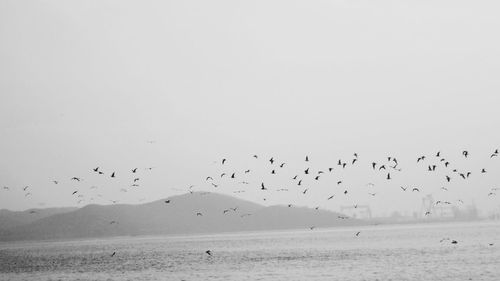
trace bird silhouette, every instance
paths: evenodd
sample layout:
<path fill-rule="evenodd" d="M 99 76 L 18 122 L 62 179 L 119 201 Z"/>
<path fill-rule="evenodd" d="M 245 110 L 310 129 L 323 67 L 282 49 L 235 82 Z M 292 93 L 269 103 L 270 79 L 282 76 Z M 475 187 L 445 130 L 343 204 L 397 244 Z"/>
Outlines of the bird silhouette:
<path fill-rule="evenodd" d="M 135 168 L 131 170 L 133 172 L 131 173 L 136 173 L 137 172 L 137 168 Z"/>
<path fill-rule="evenodd" d="M 223 158 L 221 163 L 222 163 L 223 166 L 226 161 L 225 157 L 224 160 Z"/>
<path fill-rule="evenodd" d="M 212 254 L 211 250 L 208 250 L 204 252 L 206 253 L 206 254 L 210 256 L 212 256 Z"/>
<path fill-rule="evenodd" d="M 111 175 L 111 178 L 114 178 L 115 177 L 115 173 L 114 171 Z"/>

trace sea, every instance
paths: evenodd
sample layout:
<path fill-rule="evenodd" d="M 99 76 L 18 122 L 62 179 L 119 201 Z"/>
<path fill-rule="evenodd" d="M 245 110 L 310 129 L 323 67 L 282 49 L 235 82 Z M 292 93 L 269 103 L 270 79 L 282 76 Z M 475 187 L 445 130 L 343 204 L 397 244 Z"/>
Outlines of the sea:
<path fill-rule="evenodd" d="M 0 242 L 0 280 L 142 280 L 354 280 L 489 280 L 500 281 L 500 221 L 478 222 L 410 224 L 398 225 L 376 225 L 357 227 L 301 229 L 296 230 L 179 236 L 118 237 L 113 238 L 65 241 L 12 242 Z"/>

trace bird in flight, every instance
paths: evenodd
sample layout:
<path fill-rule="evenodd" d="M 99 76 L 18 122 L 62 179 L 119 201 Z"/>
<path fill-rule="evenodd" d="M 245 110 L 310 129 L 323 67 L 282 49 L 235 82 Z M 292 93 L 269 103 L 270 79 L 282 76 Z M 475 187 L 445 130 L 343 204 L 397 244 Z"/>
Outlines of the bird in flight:
<path fill-rule="evenodd" d="M 263 182 L 261 184 L 261 190 L 267 190 L 267 188 L 265 188 L 265 186 Z"/>
<path fill-rule="evenodd" d="M 208 250 L 204 252 L 206 253 L 206 254 L 210 256 L 212 256 L 212 254 L 211 250 Z"/>
<path fill-rule="evenodd" d="M 421 191 L 417 188 L 413 188 L 412 191 L 413 192 L 414 191 L 418 192 Z"/>
<path fill-rule="evenodd" d="M 333 199 L 335 195 L 331 195 L 331 196 L 326 199 L 329 200 Z"/>
<path fill-rule="evenodd" d="M 224 157 L 224 159 L 222 159 L 222 164 L 223 166 L 226 161 L 227 161 Z"/>
<path fill-rule="evenodd" d="M 138 168 L 135 168 L 131 170 L 133 172 L 131 173 L 136 173 L 137 169 Z"/>
<path fill-rule="evenodd" d="M 469 154 L 470 153 L 466 150 L 465 149 L 462 153 L 465 158 L 467 158 Z"/>
<path fill-rule="evenodd" d="M 407 186 L 406 188 L 402 186 L 399 187 L 404 191 L 408 190 L 407 189 Z"/>
<path fill-rule="evenodd" d="M 171 202 L 171 200 L 165 200 L 164 202 L 167 204 Z"/>
<path fill-rule="evenodd" d="M 358 237 L 360 233 L 360 231 L 358 231 L 355 235 Z"/>
<path fill-rule="evenodd" d="M 111 178 L 114 178 L 115 177 L 115 173 L 114 171 L 111 175 Z"/>
<path fill-rule="evenodd" d="M 72 177 L 71 180 L 74 180 L 79 182 L 81 179 L 77 177 Z"/>
<path fill-rule="evenodd" d="M 113 252 L 111 255 L 111 257 L 114 257 L 116 254 L 116 252 Z"/>
<path fill-rule="evenodd" d="M 97 167 L 93 169 L 94 172 L 98 172 L 99 168 L 100 167 Z"/>

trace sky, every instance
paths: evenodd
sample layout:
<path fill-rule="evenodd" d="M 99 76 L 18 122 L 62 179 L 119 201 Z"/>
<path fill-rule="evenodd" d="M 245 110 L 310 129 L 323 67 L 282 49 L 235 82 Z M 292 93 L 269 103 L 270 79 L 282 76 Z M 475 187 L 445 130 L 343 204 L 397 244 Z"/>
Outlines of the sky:
<path fill-rule="evenodd" d="M 26 1 L 2 0 L 0 6 L 0 187 L 0 209 L 20 210 L 43 207 L 146 202 L 193 190 L 215 191 L 268 205 L 289 203 L 338 210 L 342 205 L 369 204 L 376 215 L 387 215 L 394 211 L 411 212 L 420 209 L 422 197 L 430 193 L 437 199 L 474 204 L 485 212 L 500 211 L 500 196 L 486 195 L 500 183 L 500 158 L 489 158 L 500 145 L 499 118 L 500 94 L 500 39 L 496 34 L 500 28 L 499 3 L 495 1 L 287 1 L 116 1 Z M 455 174 L 447 193 L 442 190 L 444 176 L 452 173 L 440 167 L 435 173 L 426 172 L 427 165 L 437 161 L 434 156 L 438 151 L 460 171 L 473 171 L 472 177 L 464 182 Z M 334 167 L 334 172 L 317 181 L 305 179 L 308 195 L 290 179 L 308 167 L 316 171 Z M 371 170 L 371 162 L 383 163 L 388 155 L 400 161 L 401 172 L 393 172 L 393 180 L 386 181 L 384 173 Z M 357 165 L 344 170 L 335 165 L 339 159 L 350 162 L 355 152 L 360 156 Z M 275 175 L 269 174 L 272 167 L 267 160 L 272 157 L 288 164 Z M 219 176 L 221 172 L 236 172 L 237 182 Z M 419 187 L 421 192 L 403 193 L 399 186 Z M 274 190 L 265 193 L 259 189 L 263 181 Z M 415 163 L 421 155 L 428 155 L 429 163 Z M 204 179 L 208 176 L 214 177 L 217 189 Z M 130 187 L 135 177 L 140 177 L 139 187 Z M 99 166 L 105 175 L 98 175 L 91 170 Z M 336 200 L 324 200 L 330 194 L 336 194 Z M 466 149 L 471 154 L 466 160 L 462 154 Z M 289 192 L 273 191 L 278 188 L 289 188 Z M 342 197 L 342 191 L 348 189 L 351 195 Z M 479 174 L 484 167 L 489 173 Z M 240 179 L 251 184 L 238 184 Z M 138 174 L 130 173 L 137 166 Z"/>

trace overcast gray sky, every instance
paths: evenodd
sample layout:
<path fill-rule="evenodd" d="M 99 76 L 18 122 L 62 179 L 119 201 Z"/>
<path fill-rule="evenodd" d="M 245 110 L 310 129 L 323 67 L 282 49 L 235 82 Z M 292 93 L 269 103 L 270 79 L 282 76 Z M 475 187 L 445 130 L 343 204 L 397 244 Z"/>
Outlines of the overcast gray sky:
<path fill-rule="evenodd" d="M 368 203 L 378 213 L 419 210 L 422 195 L 432 193 L 436 199 L 462 200 L 469 204 L 473 202 L 485 210 L 499 209 L 500 196 L 487 196 L 488 192 L 500 183 L 500 159 L 488 158 L 500 143 L 499 123 L 500 89 L 500 31 L 499 3 L 495 1 L 206 1 L 31 1 L 1 0 L 0 8 L 0 186 L 8 186 L 11 190 L 0 190 L 0 207 L 17 210 L 43 206 L 71 206 L 91 203 L 110 204 L 111 199 L 126 203 L 145 202 L 185 192 L 191 184 L 195 190 L 212 190 L 267 204 L 294 202 L 299 205 L 320 206 L 336 210 L 342 205 Z M 446 170 L 431 175 L 415 163 L 418 156 L 435 154 L 439 149 L 458 169 L 474 172 L 469 181 L 454 180 L 447 194 L 440 190 Z M 350 160 L 354 151 L 360 155 L 359 166 L 308 184 L 310 195 L 298 196 L 300 190 L 289 178 L 307 166 L 318 169 L 334 166 L 339 158 Z M 218 190 L 205 183 L 205 176 L 236 171 L 238 178 L 248 166 L 252 171 L 247 187 L 221 181 Z M 371 170 L 371 161 L 382 162 L 386 156 L 397 156 L 403 169 L 391 182 Z M 267 159 L 272 156 L 291 165 L 272 179 Z M 259 188 L 262 180 L 274 187 L 290 188 L 295 192 L 262 194 Z M 140 187 L 130 189 L 131 169 L 139 166 Z M 400 185 L 421 187 L 421 194 L 401 193 Z M 367 182 L 375 182 L 376 197 L 367 196 Z M 353 189 L 352 197 L 342 199 L 340 192 L 346 188 Z M 99 177 L 91 172 L 98 165 L 107 175 Z M 470 159 L 466 162 L 460 152 L 465 149 L 470 151 Z M 340 198 L 326 202 L 324 198 L 332 192 Z M 219 163 L 223 157 L 230 159 L 223 170 Z M 336 187 L 337 178 L 344 180 L 346 187 Z M 70 181 L 72 176 L 83 177 L 83 182 Z M 302 160 L 307 153 L 312 159 L 308 165 Z M 261 162 L 253 161 L 252 154 L 261 155 Z M 487 168 L 487 175 L 479 175 L 480 168 Z M 70 194 L 79 189 L 82 199 Z M 25 198 L 24 186 L 32 193 Z M 233 194 L 239 189 L 247 189 L 245 193 Z M 118 178 L 108 178 L 114 170 Z"/>

